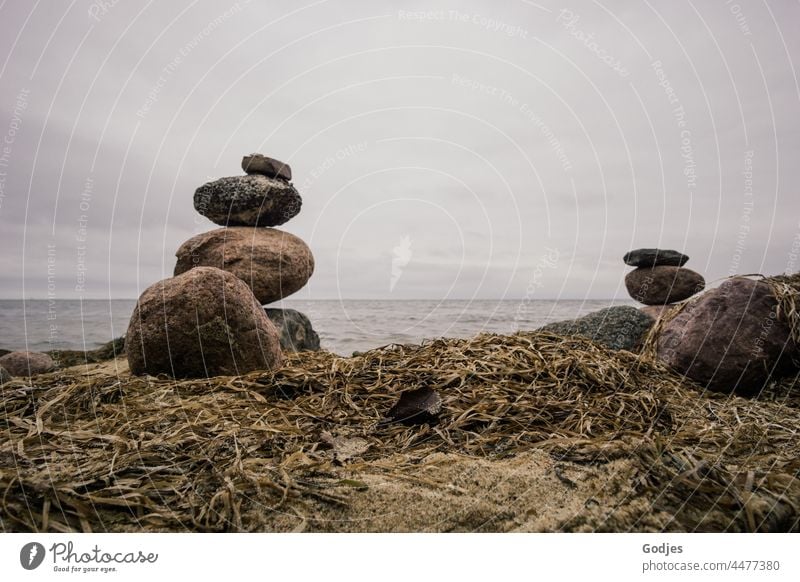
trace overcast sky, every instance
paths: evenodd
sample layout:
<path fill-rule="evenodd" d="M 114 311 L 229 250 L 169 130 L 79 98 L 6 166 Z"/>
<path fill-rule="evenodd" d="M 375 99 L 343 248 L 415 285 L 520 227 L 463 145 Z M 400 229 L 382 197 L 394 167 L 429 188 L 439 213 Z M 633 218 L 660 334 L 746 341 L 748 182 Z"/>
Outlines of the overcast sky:
<path fill-rule="evenodd" d="M 175 250 L 189 237 L 216 227 L 193 210 L 193 190 L 210 179 L 240 174 L 241 156 L 256 150 L 289 163 L 304 201 L 302 212 L 282 227 L 306 240 L 316 257 L 316 273 L 296 298 L 625 298 L 623 253 L 634 247 L 657 246 L 687 252 L 692 267 L 710 282 L 736 272 L 769 274 L 800 270 L 800 98 L 795 63 L 800 55 L 799 2 L 526 2 L 252 1 L 227 2 L 43 1 L 6 0 L 0 4 L 0 262 L 0 298 L 130 298 L 173 271 Z"/>

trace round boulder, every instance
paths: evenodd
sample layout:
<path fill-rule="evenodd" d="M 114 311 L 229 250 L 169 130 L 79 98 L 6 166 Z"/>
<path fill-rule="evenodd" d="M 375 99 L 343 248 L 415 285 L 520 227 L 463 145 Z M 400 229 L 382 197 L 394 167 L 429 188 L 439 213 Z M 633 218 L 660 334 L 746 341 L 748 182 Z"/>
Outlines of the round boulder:
<path fill-rule="evenodd" d="M 313 328 L 307 316 L 300 312 L 292 309 L 265 308 L 265 312 L 276 327 L 279 333 L 281 348 L 285 351 L 318 351 L 320 347 L 320 338 Z"/>
<path fill-rule="evenodd" d="M 198 267 L 178 276 L 158 282 L 145 290 L 139 299 L 132 315 L 126 335 L 127 357 L 132 374 L 165 374 L 176 377 L 205 377 L 242 374 L 255 370 L 273 369 L 281 366 L 282 358 L 277 331 L 245 283 L 230 273 L 211 267 Z"/>
<path fill-rule="evenodd" d="M 560 335 L 576 335 L 588 338 L 611 349 L 633 351 L 639 346 L 653 323 L 651 317 L 630 306 L 617 306 L 599 310 L 576 319 L 551 323 L 539 329 Z"/>
<path fill-rule="evenodd" d="M 750 395 L 758 393 L 771 377 L 778 377 L 791 370 L 791 358 L 797 354 L 797 346 L 791 341 L 789 324 L 778 318 L 777 302 L 768 284 L 759 281 L 738 277 L 726 281 L 717 288 L 705 293 L 685 306 L 678 315 L 666 323 L 658 338 L 657 353 L 659 359 L 676 371 L 714 391 Z"/>
<path fill-rule="evenodd" d="M 640 267 L 628 273 L 625 278 L 625 284 L 629 294 L 635 300 L 647 305 L 662 305 L 684 300 L 703 290 L 705 285 L 705 280 L 701 275 L 689 269 L 672 266 L 659 266 L 651 268 Z"/>
<path fill-rule="evenodd" d="M 6 383 L 12 379 L 11 375 L 9 373 L 5 368 L 1 367 L 0 368 L 0 385 L 2 385 Z"/>
<path fill-rule="evenodd" d="M 298 214 L 301 208 L 302 200 L 296 189 L 288 182 L 258 174 L 251 174 L 246 176 L 226 177 L 205 184 L 196 190 L 194 196 L 194 207 L 202 215 L 217 224 L 225 226 L 275 226 L 283 224 Z"/>
<path fill-rule="evenodd" d="M 681 267 L 689 260 L 688 256 L 677 251 L 652 248 L 643 248 L 630 251 L 624 255 L 623 259 L 625 264 L 636 267 L 644 267 L 651 268 L 657 266 L 674 266 Z"/>
<path fill-rule="evenodd" d="M 314 258 L 308 246 L 298 237 L 276 229 L 264 228 L 233 227 L 219 229 L 198 235 L 185 242 L 177 251 L 177 263 L 173 274 L 178 275 L 198 266 L 216 267 L 232 273 L 248 284 L 261 304 L 267 304 L 288 296 L 302 288 L 307 282 L 314 270 Z"/>
<path fill-rule="evenodd" d="M 13 376 L 28 376 L 46 373 L 52 371 L 56 368 L 56 363 L 48 354 L 36 352 L 22 351 L 17 351 L 8 353 L 0 358 L 0 365 L 4 368 Z"/>

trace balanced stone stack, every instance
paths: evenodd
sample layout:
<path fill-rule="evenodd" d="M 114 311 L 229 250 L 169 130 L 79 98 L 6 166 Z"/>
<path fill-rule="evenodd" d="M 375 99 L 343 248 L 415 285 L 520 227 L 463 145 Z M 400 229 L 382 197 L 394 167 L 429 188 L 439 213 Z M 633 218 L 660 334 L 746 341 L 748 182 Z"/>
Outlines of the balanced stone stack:
<path fill-rule="evenodd" d="M 298 237 L 273 227 L 282 225 L 299 213 L 302 203 L 300 195 L 291 182 L 292 174 L 290 165 L 259 154 L 252 154 L 243 158 L 241 166 L 247 175 L 223 178 L 205 184 L 195 191 L 194 207 L 201 214 L 222 227 L 190 238 L 178 250 L 174 275 L 180 275 L 197 266 L 215 267 L 231 273 L 247 284 L 261 305 L 267 305 L 285 298 L 303 288 L 314 271 L 314 258 L 308 246 Z M 319 339 L 306 316 L 296 311 L 270 308 L 264 312 L 278 329 L 281 346 L 285 351 L 319 350 Z"/>
<path fill-rule="evenodd" d="M 649 249 L 637 249 L 626 253 L 623 260 L 626 264 L 636 268 L 625 276 L 625 284 L 629 294 L 635 300 L 653 308 L 644 308 L 649 315 L 657 317 L 664 306 L 685 300 L 704 289 L 705 281 L 701 275 L 682 266 L 689 260 L 688 256 L 673 250 Z"/>

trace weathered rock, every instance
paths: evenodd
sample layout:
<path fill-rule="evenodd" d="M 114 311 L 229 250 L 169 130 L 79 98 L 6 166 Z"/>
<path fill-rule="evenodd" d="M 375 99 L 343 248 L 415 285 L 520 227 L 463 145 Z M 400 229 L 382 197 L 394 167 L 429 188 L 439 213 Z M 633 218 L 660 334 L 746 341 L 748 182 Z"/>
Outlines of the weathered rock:
<path fill-rule="evenodd" d="M 248 174 L 260 174 L 272 178 L 278 178 L 289 181 L 293 178 L 290 166 L 280 161 L 260 154 L 255 153 L 243 157 L 242 162 L 242 169 Z"/>
<path fill-rule="evenodd" d="M 11 380 L 12 378 L 10 374 L 5 368 L 1 367 L 0 368 L 0 385 L 2 385 Z"/>
<path fill-rule="evenodd" d="M 318 351 L 320 347 L 320 340 L 309 319 L 302 313 L 296 310 L 289 309 L 265 308 L 265 312 L 275 326 L 279 333 L 281 348 L 285 351 Z"/>
<path fill-rule="evenodd" d="M 136 375 L 149 374 L 166 374 L 176 377 L 205 377 L 242 374 L 255 370 L 275 369 L 281 365 L 282 358 L 277 331 L 245 283 L 230 273 L 210 267 L 198 267 L 178 276 L 158 282 L 144 291 L 137 303 L 126 334 L 126 351 L 131 372 Z"/>
<path fill-rule="evenodd" d="M 442 409 L 442 399 L 436 391 L 428 387 L 424 386 L 417 389 L 403 391 L 398 401 L 388 412 L 386 416 L 392 422 L 397 422 L 408 425 L 431 423 L 436 420 Z"/>
<path fill-rule="evenodd" d="M 797 347 L 790 339 L 790 326 L 777 317 L 777 302 L 769 286 L 760 281 L 739 277 L 728 280 L 687 304 L 677 316 L 666 323 L 658 339 L 657 352 L 659 359 L 676 371 L 714 391 L 752 395 L 760 391 L 771 378 L 781 376 L 792 369 L 790 360 L 797 352 Z"/>
<path fill-rule="evenodd" d="M 54 361 L 49 355 L 37 352 L 21 351 L 17 351 L 8 353 L 0 358 L 0 366 L 4 367 L 12 376 L 27 376 L 45 373 L 49 372 L 55 369 L 56 365 Z"/>
<path fill-rule="evenodd" d="M 624 255 L 623 259 L 625 264 L 636 267 L 642 267 L 651 268 L 657 266 L 672 266 L 681 267 L 689 260 L 688 256 L 677 251 L 649 248 L 643 248 L 630 251 Z"/>
<path fill-rule="evenodd" d="M 630 306 L 615 306 L 596 311 L 580 318 L 552 323 L 540 328 L 540 330 L 563 335 L 576 335 L 588 338 L 611 349 L 618 350 L 622 349 L 632 351 L 640 345 L 645 335 L 654 322 L 651 317 Z"/>
<path fill-rule="evenodd" d="M 256 297 L 264 305 L 288 296 L 302 288 L 314 271 L 314 258 L 308 246 L 296 236 L 279 230 L 268 228 L 233 227 L 214 230 L 198 235 L 185 242 L 177 251 L 177 263 L 173 274 L 178 275 L 198 266 L 208 266 L 223 269 L 235 275 L 248 284 Z"/>
<path fill-rule="evenodd" d="M 289 183 L 283 180 L 271 178 L 258 174 L 245 175 L 247 176 L 226 177 L 205 184 L 196 190 L 194 197 L 194 207 L 201 214 L 217 224 L 225 226 L 275 226 L 283 224 L 298 214 L 301 208 L 302 200 L 296 189 Z"/>
<path fill-rule="evenodd" d="M 705 280 L 701 275 L 689 269 L 672 266 L 659 266 L 651 268 L 640 267 L 628 273 L 625 278 L 625 284 L 629 294 L 635 300 L 648 305 L 662 305 L 684 300 L 703 290 L 705 285 Z"/>

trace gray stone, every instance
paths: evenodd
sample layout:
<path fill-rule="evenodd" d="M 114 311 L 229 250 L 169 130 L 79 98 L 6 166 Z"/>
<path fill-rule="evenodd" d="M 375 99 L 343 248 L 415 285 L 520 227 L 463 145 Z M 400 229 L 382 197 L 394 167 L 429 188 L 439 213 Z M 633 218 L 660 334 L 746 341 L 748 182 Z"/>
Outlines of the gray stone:
<path fill-rule="evenodd" d="M 630 251 L 624 255 L 624 259 L 625 264 L 636 267 L 653 267 L 662 265 L 669 266 L 682 266 L 689 260 L 688 256 L 677 251 L 651 248 L 643 248 Z"/>
<path fill-rule="evenodd" d="M 283 180 L 271 178 L 258 174 L 245 175 L 247 176 L 226 177 L 205 184 L 196 190 L 194 197 L 194 207 L 201 214 L 217 224 L 224 226 L 275 226 L 283 224 L 298 214 L 301 208 L 302 200 L 296 189 L 289 183 Z"/>
<path fill-rule="evenodd" d="M 8 353 L 0 358 L 0 366 L 4 367 L 12 376 L 25 377 L 38 374 L 46 373 L 52 371 L 56 368 L 56 364 L 50 356 L 44 353 L 23 351 L 17 351 Z"/>
<path fill-rule="evenodd" d="M 580 318 L 552 323 L 543 327 L 538 331 L 546 331 L 562 335 L 576 335 L 588 338 L 611 349 L 632 351 L 639 346 L 653 323 L 653 319 L 648 315 L 631 306 L 615 306 L 596 311 Z"/>
<path fill-rule="evenodd" d="M 11 380 L 12 378 L 8 371 L 4 368 L 0 366 L 0 385 L 2 385 Z"/>
<path fill-rule="evenodd" d="M 291 167 L 287 164 L 275 159 L 260 154 L 254 153 L 242 158 L 242 169 L 248 174 L 260 174 L 272 178 L 278 178 L 289 181 L 292 179 Z"/>
<path fill-rule="evenodd" d="M 320 340 L 307 316 L 297 310 L 289 309 L 265 308 L 265 312 L 278 330 L 281 348 L 285 351 L 318 351 L 320 347 Z"/>

